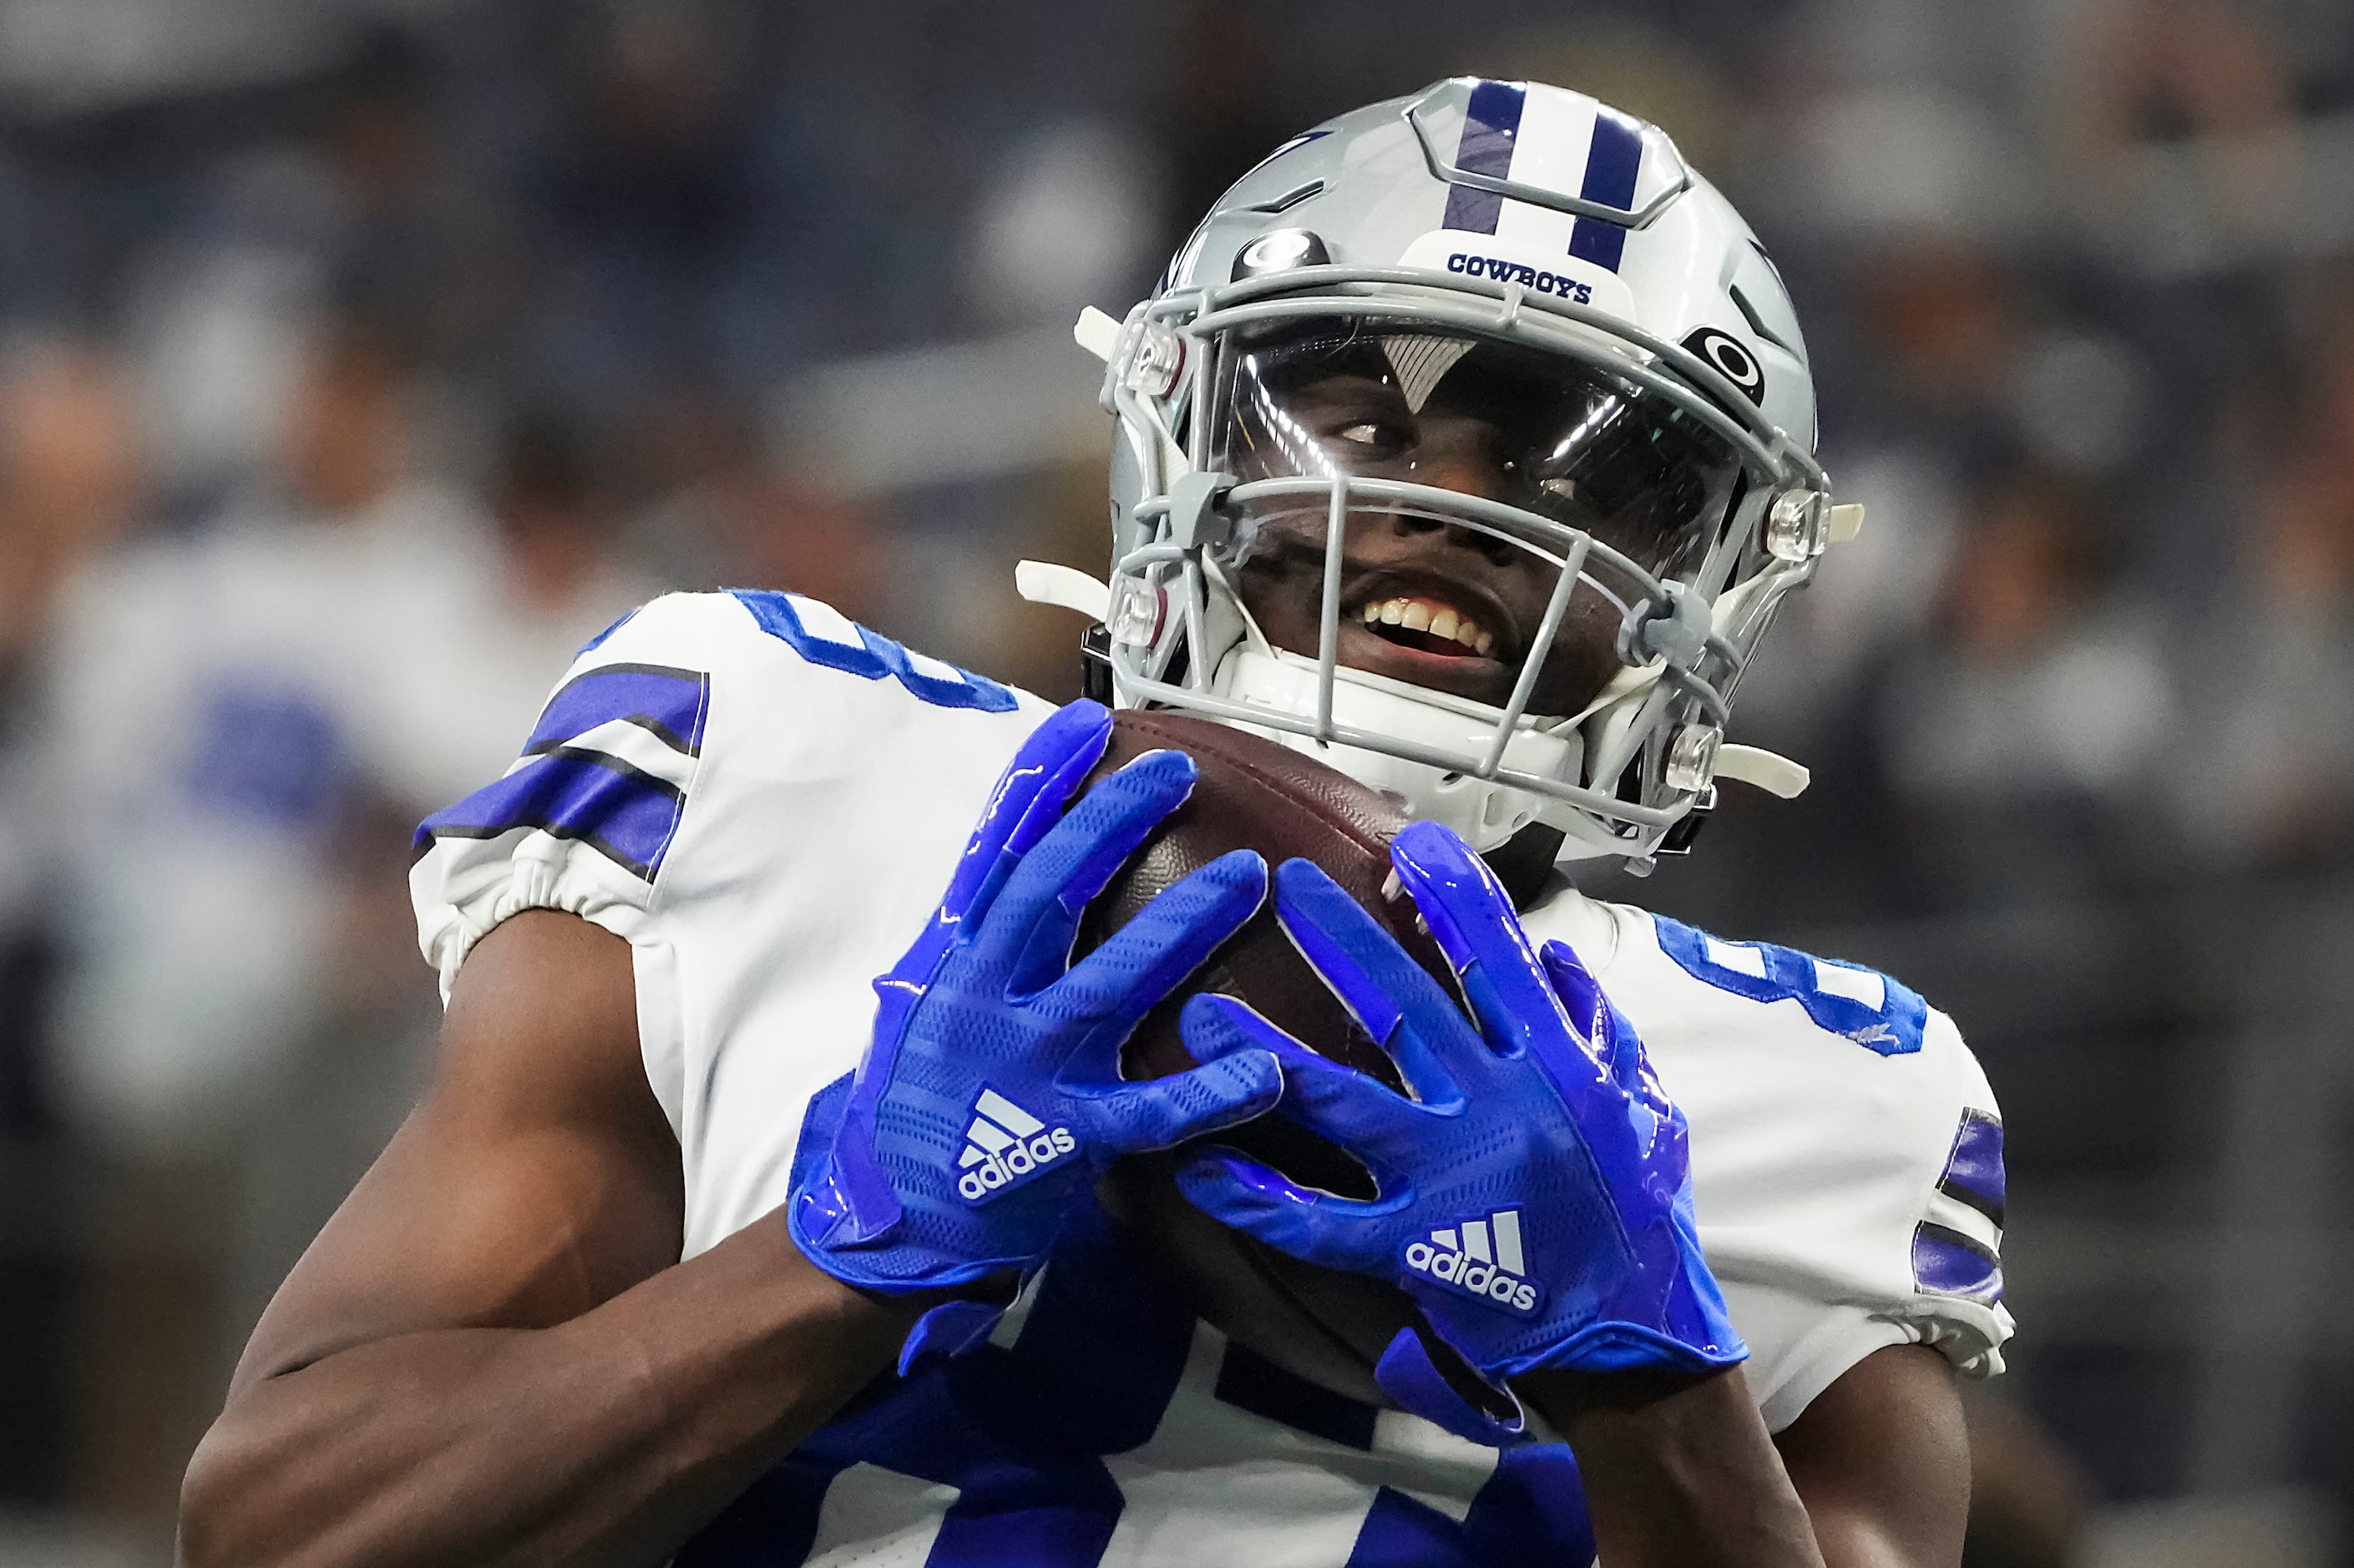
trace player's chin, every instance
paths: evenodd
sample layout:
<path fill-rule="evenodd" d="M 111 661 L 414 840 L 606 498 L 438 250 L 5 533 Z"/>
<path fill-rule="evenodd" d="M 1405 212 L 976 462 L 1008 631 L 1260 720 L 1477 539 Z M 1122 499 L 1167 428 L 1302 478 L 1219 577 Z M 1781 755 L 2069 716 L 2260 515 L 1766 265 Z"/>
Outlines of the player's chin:
<path fill-rule="evenodd" d="M 1345 620 L 1339 628 L 1335 654 L 1340 664 L 1493 706 L 1501 706 L 1510 700 L 1516 670 L 1507 662 L 1464 649 L 1459 653 L 1414 646 Z"/>

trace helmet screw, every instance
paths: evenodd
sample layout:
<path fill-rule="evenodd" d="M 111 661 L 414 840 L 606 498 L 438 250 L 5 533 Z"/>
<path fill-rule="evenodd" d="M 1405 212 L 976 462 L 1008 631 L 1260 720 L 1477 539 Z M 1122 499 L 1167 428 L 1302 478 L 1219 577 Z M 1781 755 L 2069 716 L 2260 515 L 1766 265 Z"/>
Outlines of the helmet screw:
<path fill-rule="evenodd" d="M 1663 777 L 1670 789 L 1695 794 L 1708 788 L 1712 780 L 1718 749 L 1723 740 L 1723 731 L 1713 725 L 1689 723 L 1677 733 L 1669 751 Z"/>
<path fill-rule="evenodd" d="M 1157 644 L 1166 615 L 1167 599 L 1165 588 L 1139 577 L 1124 576 L 1114 578 L 1107 630 L 1113 642 L 1127 646 L 1149 648 Z"/>
<path fill-rule="evenodd" d="M 1163 323 L 1148 319 L 1140 327 L 1123 378 L 1131 390 L 1153 398 L 1166 398 L 1175 391 L 1184 367 L 1185 353 L 1182 339 Z"/>
<path fill-rule="evenodd" d="M 1828 544 L 1827 497 L 1813 490 L 1800 489 L 1783 493 L 1773 502 L 1766 524 L 1764 543 L 1768 552 L 1778 560 L 1798 564 L 1821 554 Z"/>

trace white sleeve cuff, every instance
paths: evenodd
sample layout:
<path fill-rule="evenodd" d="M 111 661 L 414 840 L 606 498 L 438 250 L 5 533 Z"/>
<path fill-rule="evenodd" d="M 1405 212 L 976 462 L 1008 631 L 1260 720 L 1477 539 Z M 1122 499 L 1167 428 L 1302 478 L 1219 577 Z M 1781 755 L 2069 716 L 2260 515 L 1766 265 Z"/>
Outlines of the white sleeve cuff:
<path fill-rule="evenodd" d="M 1732 1317 L 1753 1350 L 1744 1373 L 1769 1432 L 1778 1433 L 1796 1420 L 1815 1398 L 1849 1370 L 1880 1349 L 1915 1341 L 1921 1337 L 1914 1327 L 1872 1316 L 1861 1307 L 1825 1304 L 1786 1291 L 1754 1284 L 1726 1283 L 1723 1287 Z"/>

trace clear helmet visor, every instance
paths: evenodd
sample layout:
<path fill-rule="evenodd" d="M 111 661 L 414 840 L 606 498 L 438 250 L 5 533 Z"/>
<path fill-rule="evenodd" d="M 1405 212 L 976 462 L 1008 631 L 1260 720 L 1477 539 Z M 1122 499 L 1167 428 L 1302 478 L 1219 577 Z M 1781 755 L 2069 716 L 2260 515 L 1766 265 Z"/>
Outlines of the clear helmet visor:
<path fill-rule="evenodd" d="M 1237 480 L 1235 539 L 1219 561 L 1246 608 L 1273 646 L 1313 659 L 1322 645 L 1334 480 L 1353 482 L 1343 505 L 1336 652 L 1339 664 L 1498 708 L 1520 694 L 1530 716 L 1564 716 L 1585 709 L 1622 669 L 1619 627 L 1660 581 L 1691 579 L 1717 543 L 1744 469 L 1733 446 L 1689 411 L 1586 362 L 1522 344 L 1372 316 L 1331 316 L 1228 338 L 1213 407 L 1213 461 Z M 1538 670 L 1520 692 L 1533 654 Z"/>

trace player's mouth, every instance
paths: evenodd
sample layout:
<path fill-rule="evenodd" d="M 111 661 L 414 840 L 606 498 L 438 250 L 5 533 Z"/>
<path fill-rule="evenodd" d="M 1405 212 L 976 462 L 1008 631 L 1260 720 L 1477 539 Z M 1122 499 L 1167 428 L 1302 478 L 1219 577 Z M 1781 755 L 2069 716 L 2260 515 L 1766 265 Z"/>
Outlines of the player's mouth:
<path fill-rule="evenodd" d="M 1491 705 L 1507 701 L 1517 670 L 1518 641 L 1503 610 L 1472 590 L 1430 581 L 1401 582 L 1394 571 L 1376 572 L 1344 602 L 1337 652 L 1342 664 Z"/>
<path fill-rule="evenodd" d="M 1365 603 L 1359 611 L 1360 622 L 1376 635 L 1401 647 L 1444 657 L 1489 656 L 1495 645 L 1497 637 L 1469 614 L 1442 599 L 1420 596 L 1399 596 Z"/>

